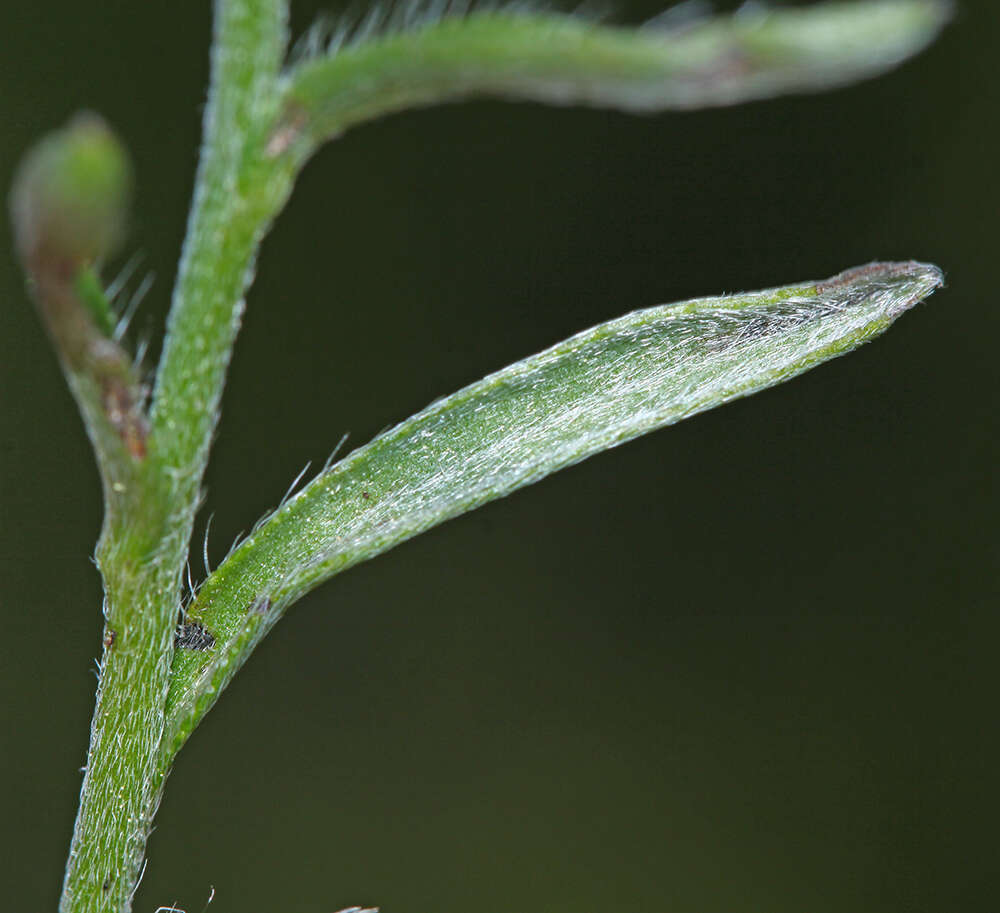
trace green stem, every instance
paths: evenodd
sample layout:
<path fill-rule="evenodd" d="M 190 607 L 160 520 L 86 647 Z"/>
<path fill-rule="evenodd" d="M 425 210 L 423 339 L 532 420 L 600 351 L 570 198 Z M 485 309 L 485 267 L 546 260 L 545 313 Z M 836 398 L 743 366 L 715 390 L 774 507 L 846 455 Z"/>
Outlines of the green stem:
<path fill-rule="evenodd" d="M 217 4 L 211 89 L 205 118 L 204 139 L 194 197 L 151 407 L 151 449 L 175 487 L 171 497 L 174 519 L 169 559 L 179 567 L 183 562 L 199 498 L 200 487 L 218 415 L 224 379 L 244 305 L 243 295 L 251 280 L 257 248 L 271 218 L 287 196 L 290 180 L 284 182 L 278 166 L 261 154 L 261 143 L 278 104 L 276 84 L 286 45 L 286 4 L 277 0 L 222 0 Z"/>
<path fill-rule="evenodd" d="M 106 593 L 104 651 L 86 770 L 60 907 L 62 913 L 116 913 L 129 910 L 159 794 L 155 760 L 163 727 L 163 704 L 171 657 L 177 586 L 172 576 L 164 570 L 148 572 L 150 536 L 105 531 L 101 551 Z"/>
<path fill-rule="evenodd" d="M 228 636 L 211 654 L 215 670 L 198 669 L 167 727 L 166 706 L 182 576 L 225 377 L 259 243 L 290 192 L 295 172 L 321 139 L 361 119 L 407 106 L 493 89 L 475 63 L 500 76 L 499 93 L 552 101 L 588 101 L 633 109 L 647 108 L 644 92 L 662 83 L 662 37 L 630 39 L 612 29 L 596 38 L 572 24 L 516 23 L 476 17 L 451 45 L 447 29 L 380 41 L 347 53 L 350 75 L 337 57 L 301 66 L 288 77 L 279 73 L 286 48 L 287 0 L 217 0 L 211 84 L 195 195 L 142 449 L 110 461 L 127 469 L 108 483 L 108 509 L 97 555 L 105 583 L 106 640 L 86 772 L 60 907 L 61 913 L 121 913 L 130 909 L 153 816 L 173 753 L 285 601 L 342 567 L 392 543 L 373 532 L 367 547 L 347 555 L 320 549 L 309 567 L 296 566 L 291 546 L 284 588 L 273 589 L 274 613 L 262 602 L 248 625 L 243 623 L 247 606 L 227 598 L 228 615 L 215 626 Z M 871 4 L 849 4 L 843 21 L 854 26 L 863 8 L 883 11 L 871 45 L 862 43 L 831 67 L 815 66 L 815 47 L 800 55 L 795 47 L 809 43 L 810 27 L 769 33 L 777 40 L 755 49 L 745 42 L 736 72 L 763 60 L 764 73 L 776 70 L 795 78 L 758 83 L 762 89 L 716 97 L 706 92 L 690 103 L 718 103 L 854 79 L 897 62 L 929 39 L 942 20 L 943 5 L 935 0 L 884 0 Z M 485 499 L 487 492 L 441 505 L 434 523 Z M 897 41 L 887 23 L 898 23 L 899 14 L 918 17 Z M 564 64 L 586 92 L 562 94 Z M 98 401 L 83 380 L 77 392 L 85 413 Z M 394 532 L 395 541 L 431 523 L 426 517 Z M 467 73 L 476 79 L 452 93 L 451 78 Z M 728 72 L 715 69 L 701 85 L 715 87 Z M 217 578 L 216 588 L 244 590 L 231 577 Z M 118 433 L 116 446 L 130 451 L 128 434 Z M 527 477 L 496 489 L 492 497 L 527 481 Z M 537 70 L 546 82 L 542 90 L 529 81 Z M 368 456 L 382 454 L 387 440 L 367 449 Z M 234 556 L 234 567 L 249 556 L 246 549 Z M 462 430 L 464 413 L 455 412 L 457 430 Z M 262 582 L 247 573 L 251 588 Z M 638 95 L 631 94 L 638 73 Z"/>
<path fill-rule="evenodd" d="M 159 757 L 182 574 L 225 374 L 256 249 L 268 216 L 283 200 L 281 183 L 260 169 L 280 170 L 258 152 L 275 103 L 277 76 L 285 50 L 287 4 L 282 0 L 218 0 L 211 87 L 205 122 L 205 137 L 192 212 L 153 402 L 148 453 L 119 495 L 127 500 L 126 510 L 108 512 L 97 555 L 105 586 L 105 646 L 85 777 L 60 906 L 61 913 L 126 913 L 130 908 L 164 777 Z"/>

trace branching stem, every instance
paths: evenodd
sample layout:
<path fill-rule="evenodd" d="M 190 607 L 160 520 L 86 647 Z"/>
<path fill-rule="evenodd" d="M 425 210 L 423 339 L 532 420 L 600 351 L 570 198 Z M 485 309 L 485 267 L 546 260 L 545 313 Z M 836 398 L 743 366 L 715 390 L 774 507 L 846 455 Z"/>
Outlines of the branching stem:
<path fill-rule="evenodd" d="M 408 107 L 480 94 L 646 110 L 721 104 L 838 84 L 883 71 L 926 45 L 948 17 L 944 0 L 870 0 L 705 24 L 681 35 L 611 29 L 560 17 L 478 14 L 377 38 L 282 70 L 287 46 L 287 0 L 216 0 L 212 72 L 194 199 L 148 417 L 131 362 L 111 331 L 111 312 L 90 266 L 102 260 L 91 231 L 59 232 L 93 224 L 85 205 L 64 224 L 48 219 L 52 182 L 39 180 L 11 196 L 22 256 L 95 448 L 105 490 L 105 520 L 96 556 L 105 584 L 105 639 L 88 759 L 60 906 L 61 913 L 128 913 L 140 874 L 154 814 L 173 755 L 255 644 L 289 602 L 325 578 L 421 530 L 639 433 L 793 375 L 872 336 L 941 281 L 937 269 L 917 264 L 883 265 L 827 283 L 639 312 L 590 331 L 482 381 L 419 414 L 332 468 L 279 511 L 207 581 L 175 648 L 182 578 L 226 373 L 261 239 L 291 191 L 296 172 L 321 142 L 364 120 Z M 50 260 L 49 236 L 77 244 L 67 261 Z M 743 355 L 759 358 L 758 371 L 743 371 Z M 83 128 L 101 142 L 101 131 L 89 120 Z M 94 165 L 86 145 L 77 164 Z"/>
<path fill-rule="evenodd" d="M 285 0 L 218 0 L 210 95 L 205 120 L 205 139 L 190 222 L 153 402 L 147 452 L 130 479 L 113 483 L 97 558 L 105 583 L 105 645 L 85 776 L 60 907 L 61 913 L 121 913 L 130 909 L 163 779 L 159 756 L 183 569 L 225 375 L 256 250 L 274 198 L 283 199 L 279 183 L 258 172 L 260 142 L 274 105 L 276 78 L 285 53 L 287 12 Z M 120 497 L 128 498 L 127 510 L 111 510 L 111 502 Z"/>

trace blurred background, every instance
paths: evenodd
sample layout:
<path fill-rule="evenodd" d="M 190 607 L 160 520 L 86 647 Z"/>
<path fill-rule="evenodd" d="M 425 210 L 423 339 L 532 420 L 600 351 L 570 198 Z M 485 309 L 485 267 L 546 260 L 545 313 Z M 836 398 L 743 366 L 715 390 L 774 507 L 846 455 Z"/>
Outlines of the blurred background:
<path fill-rule="evenodd" d="M 351 132 L 312 161 L 262 252 L 207 481 L 211 560 L 279 498 L 307 460 L 319 465 L 346 431 L 353 447 L 441 395 L 592 324 L 653 303 L 819 278 L 873 259 L 930 259 L 946 269 L 949 285 L 873 344 L 790 383 L 611 451 L 423 536 L 323 586 L 280 623 L 182 753 L 168 786 L 135 908 L 201 910 L 214 886 L 213 910 L 329 913 L 349 904 L 380 904 L 386 913 L 593 913 L 597 911 L 881 913 L 996 910 L 996 789 L 997 405 L 998 5 L 967 0 L 938 44 L 893 74 L 846 90 L 722 110 L 647 117 L 485 102 L 405 114 Z M 101 518 L 98 482 L 83 430 L 15 266 L 6 218 L 0 224 L 0 612 L 0 871 L 7 910 L 54 910 L 77 800 L 99 656 L 101 586 L 90 559 Z M 139 185 L 130 249 L 156 280 L 135 321 L 156 354 L 187 212 L 207 76 L 210 3 L 52 2 L 8 6 L 0 42 L 0 172 L 5 188 L 23 148 L 83 106 L 104 113 L 134 152 Z M 637 22 L 658 10 L 647 1 L 619 3 L 618 21 Z M 324 6 L 295 0 L 295 29 L 301 32 Z"/>

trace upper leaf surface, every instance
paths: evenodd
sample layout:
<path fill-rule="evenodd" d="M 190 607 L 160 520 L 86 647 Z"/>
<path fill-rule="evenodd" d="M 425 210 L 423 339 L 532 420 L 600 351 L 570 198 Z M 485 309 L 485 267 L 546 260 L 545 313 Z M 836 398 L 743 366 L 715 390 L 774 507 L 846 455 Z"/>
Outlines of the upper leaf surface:
<path fill-rule="evenodd" d="M 420 532 L 608 448 L 733 399 L 769 387 L 850 350 L 885 330 L 897 317 L 943 282 L 937 267 L 912 262 L 869 265 L 822 282 L 649 308 L 592 328 L 440 400 L 361 447 L 324 472 L 262 522 L 204 583 L 188 613 L 189 622 L 203 626 L 215 640 L 209 649 L 179 650 L 174 661 L 168 751 L 181 743 L 261 637 L 291 602 L 343 569 L 367 559 Z"/>

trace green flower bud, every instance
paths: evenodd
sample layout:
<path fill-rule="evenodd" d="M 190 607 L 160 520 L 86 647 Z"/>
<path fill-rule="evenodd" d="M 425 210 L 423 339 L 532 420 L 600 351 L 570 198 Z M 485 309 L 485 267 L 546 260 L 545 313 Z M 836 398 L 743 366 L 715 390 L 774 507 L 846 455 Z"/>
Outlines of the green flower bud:
<path fill-rule="evenodd" d="M 126 150 L 104 121 L 96 114 L 85 112 L 75 116 L 67 126 L 44 137 L 25 157 L 15 177 L 10 198 L 10 208 L 16 244 L 22 260 L 31 268 L 46 263 L 51 267 L 72 269 L 103 260 L 114 252 L 123 235 L 132 186 L 132 169 Z"/>

